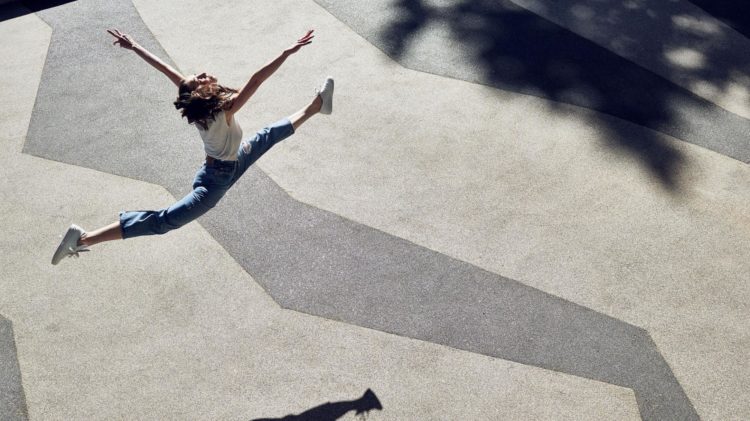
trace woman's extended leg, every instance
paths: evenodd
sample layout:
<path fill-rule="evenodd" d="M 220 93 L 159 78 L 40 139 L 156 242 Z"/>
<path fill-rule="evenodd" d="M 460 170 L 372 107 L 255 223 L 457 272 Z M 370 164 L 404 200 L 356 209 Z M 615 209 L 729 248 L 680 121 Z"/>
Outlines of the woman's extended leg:
<path fill-rule="evenodd" d="M 102 242 L 146 235 L 159 235 L 178 228 L 196 219 L 215 206 L 228 189 L 237 166 L 233 163 L 229 166 L 221 165 L 208 168 L 204 165 L 197 173 L 193 185 L 193 191 L 180 200 L 167 208 L 155 211 L 135 211 L 121 212 L 120 220 L 90 232 L 86 231 L 74 224 L 67 231 L 53 256 L 52 264 L 58 264 L 64 257 L 77 256 L 79 252 L 88 251 L 88 247 Z"/>
<path fill-rule="evenodd" d="M 334 85 L 333 79 L 329 77 L 325 81 L 315 97 L 304 107 L 290 116 L 268 126 L 259 131 L 254 135 L 242 141 L 238 153 L 238 170 L 235 174 L 232 184 L 238 180 L 250 166 L 275 145 L 290 136 L 305 122 L 317 113 L 332 114 L 332 101 Z"/>

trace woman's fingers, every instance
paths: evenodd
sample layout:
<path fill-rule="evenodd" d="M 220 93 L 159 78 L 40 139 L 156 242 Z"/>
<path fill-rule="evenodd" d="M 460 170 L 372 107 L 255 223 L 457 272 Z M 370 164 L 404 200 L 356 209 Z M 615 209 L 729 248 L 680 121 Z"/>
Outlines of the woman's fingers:
<path fill-rule="evenodd" d="M 108 29 L 107 32 L 108 32 L 112 35 L 118 38 L 121 38 L 122 36 L 121 32 L 119 30 L 115 29 Z"/>
<path fill-rule="evenodd" d="M 111 30 L 107 30 L 107 32 L 113 36 L 119 41 L 123 39 L 122 35 L 118 33 L 114 32 Z"/>
<path fill-rule="evenodd" d="M 115 29 L 109 29 L 106 31 L 117 39 L 113 43 L 113 45 L 119 45 L 123 48 L 130 48 L 133 46 L 133 42 L 127 34 L 122 34 L 119 30 Z"/>
<path fill-rule="evenodd" d="M 121 33 L 120 31 L 116 29 L 114 30 L 109 30 L 108 28 L 107 32 L 111 34 L 113 36 L 117 38 L 119 39 L 117 40 L 129 40 L 129 36 L 126 34 Z"/>
<path fill-rule="evenodd" d="M 313 35 L 314 29 L 310 29 L 304 36 L 299 39 L 298 40 L 299 43 L 302 43 L 307 41 L 308 40 L 313 38 L 315 36 Z"/>

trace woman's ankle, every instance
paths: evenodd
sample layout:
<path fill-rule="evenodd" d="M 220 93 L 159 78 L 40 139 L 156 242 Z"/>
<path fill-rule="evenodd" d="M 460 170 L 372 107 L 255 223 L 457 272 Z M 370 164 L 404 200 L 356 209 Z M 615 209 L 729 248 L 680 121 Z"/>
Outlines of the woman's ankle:
<path fill-rule="evenodd" d="M 323 104 L 322 99 L 320 95 L 317 95 L 311 103 L 307 110 L 309 110 L 314 113 L 318 113 L 321 109 Z"/>

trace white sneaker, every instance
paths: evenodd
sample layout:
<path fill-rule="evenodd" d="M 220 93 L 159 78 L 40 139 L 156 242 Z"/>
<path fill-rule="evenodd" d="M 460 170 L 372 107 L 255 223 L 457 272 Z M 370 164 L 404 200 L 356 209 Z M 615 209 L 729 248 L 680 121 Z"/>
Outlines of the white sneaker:
<path fill-rule="evenodd" d="M 325 81 L 317 93 L 322 99 L 322 104 L 320 112 L 322 114 L 332 114 L 332 101 L 334 89 L 334 80 L 329 76 Z"/>
<path fill-rule="evenodd" d="M 78 241 L 85 232 L 83 229 L 74 224 L 72 224 L 65 234 L 52 259 L 52 264 L 56 265 L 65 257 L 73 257 L 71 256 L 79 257 L 79 252 L 89 251 L 86 246 L 79 246 Z"/>

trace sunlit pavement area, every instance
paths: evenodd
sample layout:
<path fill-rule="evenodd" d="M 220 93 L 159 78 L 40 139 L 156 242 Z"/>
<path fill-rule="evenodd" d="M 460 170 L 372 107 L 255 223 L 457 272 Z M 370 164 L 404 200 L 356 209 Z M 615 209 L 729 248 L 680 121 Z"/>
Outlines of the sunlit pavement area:
<path fill-rule="evenodd" d="M 748 301 L 750 297 L 750 7 L 730 1 L 417 0 L 127 1 L 16 2 L 0 4 L 1 99 L 0 232 L 0 420 L 144 419 L 315 420 L 552 420 L 750 420 Z M 199 135 L 174 110 L 175 86 L 131 52 L 114 46 L 106 28 L 118 28 L 187 75 L 207 71 L 235 88 L 310 28 L 315 28 L 315 42 L 287 60 L 236 117 L 247 135 L 301 108 L 328 74 L 336 79 L 333 115 L 315 117 L 262 158 L 208 215 L 167 235 L 107 243 L 53 267 L 49 260 L 70 223 L 92 229 L 116 220 L 119 211 L 164 208 L 187 193 L 204 156 Z"/>

